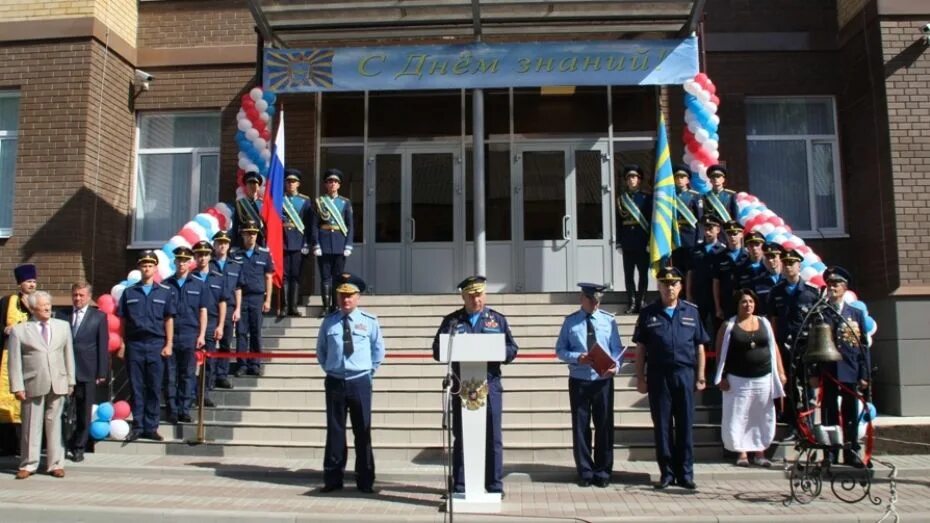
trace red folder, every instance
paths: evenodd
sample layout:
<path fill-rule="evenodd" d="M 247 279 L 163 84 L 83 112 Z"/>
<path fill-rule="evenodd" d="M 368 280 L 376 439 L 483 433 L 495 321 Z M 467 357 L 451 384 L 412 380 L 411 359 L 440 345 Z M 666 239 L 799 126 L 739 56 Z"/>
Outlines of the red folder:
<path fill-rule="evenodd" d="M 613 367 L 618 365 L 617 361 L 613 359 L 609 351 L 603 348 L 599 343 L 595 343 L 588 352 L 588 354 L 591 359 L 591 365 L 598 375 L 602 376 Z"/>

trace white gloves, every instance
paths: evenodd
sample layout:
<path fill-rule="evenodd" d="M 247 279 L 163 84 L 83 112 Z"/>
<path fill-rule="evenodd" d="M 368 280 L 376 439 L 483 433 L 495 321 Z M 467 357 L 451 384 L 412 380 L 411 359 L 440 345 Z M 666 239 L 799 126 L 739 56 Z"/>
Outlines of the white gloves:
<path fill-rule="evenodd" d="M 307 255 L 311 252 L 310 251 L 309 247 L 305 246 L 303 247 L 302 247 L 300 251 L 302 255 L 306 256 Z"/>
<path fill-rule="evenodd" d="M 314 256 L 318 257 L 322 256 L 322 252 L 321 248 L 318 247 L 313 250 L 313 252 Z"/>
<path fill-rule="evenodd" d="M 352 250 L 348 249 L 345 249 L 343 253 L 344 257 L 348 257 L 352 254 Z"/>

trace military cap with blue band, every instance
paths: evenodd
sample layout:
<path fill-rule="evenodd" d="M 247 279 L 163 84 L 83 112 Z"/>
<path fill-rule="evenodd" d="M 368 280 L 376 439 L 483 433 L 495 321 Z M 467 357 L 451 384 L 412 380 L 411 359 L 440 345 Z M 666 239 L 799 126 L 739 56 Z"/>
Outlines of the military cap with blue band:
<path fill-rule="evenodd" d="M 476 275 L 464 279 L 464 280 L 457 285 L 460 292 L 470 294 L 480 294 L 485 292 L 487 277 Z"/>
<path fill-rule="evenodd" d="M 336 292 L 347 294 L 352 294 L 364 292 L 367 286 L 363 279 L 351 273 L 343 273 L 335 280 L 337 281 Z"/>

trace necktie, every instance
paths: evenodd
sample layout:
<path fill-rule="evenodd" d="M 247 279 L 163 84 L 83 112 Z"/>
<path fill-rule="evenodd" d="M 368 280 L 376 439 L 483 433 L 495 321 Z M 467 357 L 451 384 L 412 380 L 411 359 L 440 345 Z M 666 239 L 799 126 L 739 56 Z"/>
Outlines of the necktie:
<path fill-rule="evenodd" d="M 47 323 L 47 322 L 42 321 L 44 322 L 40 322 L 41 330 L 41 334 L 46 344 L 50 343 L 49 329 Z"/>
<path fill-rule="evenodd" d="M 343 352 L 345 357 L 351 357 L 354 352 L 354 346 L 352 336 L 351 328 L 348 315 L 344 316 L 342 321 L 343 333 Z"/>
<path fill-rule="evenodd" d="M 587 337 L 586 342 L 588 350 L 589 350 L 595 345 L 596 341 L 595 329 L 592 315 L 588 315 L 586 323 L 587 333 Z"/>
<path fill-rule="evenodd" d="M 75 309 L 73 315 L 72 332 L 76 332 L 80 323 L 80 317 L 82 313 L 82 309 Z"/>

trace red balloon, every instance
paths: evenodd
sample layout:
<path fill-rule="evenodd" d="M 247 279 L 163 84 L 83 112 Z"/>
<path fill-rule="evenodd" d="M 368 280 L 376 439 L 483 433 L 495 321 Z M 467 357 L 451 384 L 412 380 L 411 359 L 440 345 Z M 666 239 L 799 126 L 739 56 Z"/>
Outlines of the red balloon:
<path fill-rule="evenodd" d="M 116 333 L 120 332 L 121 324 L 121 319 L 114 314 L 107 314 L 108 331 L 112 333 Z"/>
<path fill-rule="evenodd" d="M 114 411 L 113 419 L 124 420 L 130 415 L 131 411 L 130 405 L 125 400 L 121 400 L 113 403 Z"/>
<path fill-rule="evenodd" d="M 115 312 L 116 308 L 116 304 L 114 299 L 112 295 L 108 294 L 105 294 L 97 298 L 97 305 L 99 309 L 103 312 L 107 314 L 111 314 Z"/>
<path fill-rule="evenodd" d="M 784 241 L 781 246 L 786 250 L 791 251 L 789 250 L 794 250 L 797 248 L 797 244 L 791 241 Z"/>
<path fill-rule="evenodd" d="M 253 103 L 253 106 L 246 108 L 245 112 L 250 121 L 253 123 L 253 128 L 256 121 L 259 120 L 259 114 Z"/>
<path fill-rule="evenodd" d="M 760 224 L 761 224 L 764 219 L 761 214 L 759 214 L 750 219 L 745 222 L 744 227 L 749 230 L 756 228 Z"/>
<path fill-rule="evenodd" d="M 271 135 L 270 130 L 266 129 L 260 131 L 260 136 L 267 141 L 271 140 Z"/>
<path fill-rule="evenodd" d="M 188 228 L 184 226 L 179 233 L 180 236 L 189 242 L 192 246 L 201 240 L 195 232 Z"/>
<path fill-rule="evenodd" d="M 775 227 L 783 226 L 784 224 L 784 220 L 778 216 L 770 216 L 766 221 L 771 224 Z"/>
<path fill-rule="evenodd" d="M 244 109 L 253 108 L 255 107 L 255 101 L 248 94 L 244 94 L 242 98 L 242 106 Z"/>
<path fill-rule="evenodd" d="M 153 276 L 153 281 L 156 283 L 160 283 L 162 280 L 162 278 L 160 274 L 156 272 Z"/>
<path fill-rule="evenodd" d="M 119 350 L 122 343 L 122 338 L 118 333 L 110 332 L 109 335 L 109 340 L 108 349 L 110 353 L 116 352 Z"/>
<path fill-rule="evenodd" d="M 714 94 L 712 94 L 710 100 L 713 103 L 719 107 L 720 105 L 720 98 L 718 97 Z"/>
<path fill-rule="evenodd" d="M 822 274 L 817 274 L 808 280 L 808 282 L 819 287 L 825 287 L 826 285 Z"/>

